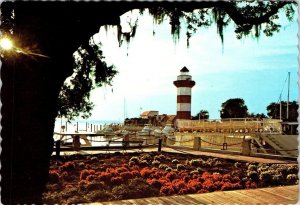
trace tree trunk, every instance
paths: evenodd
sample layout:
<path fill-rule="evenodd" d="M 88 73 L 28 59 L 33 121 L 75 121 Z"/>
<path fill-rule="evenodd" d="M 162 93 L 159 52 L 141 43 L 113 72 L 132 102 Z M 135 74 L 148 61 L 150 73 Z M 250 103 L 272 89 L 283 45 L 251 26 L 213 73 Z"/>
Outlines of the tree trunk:
<path fill-rule="evenodd" d="M 2 152 L 1 161 L 2 167 L 1 172 L 2 178 L 1 183 L 2 193 L 2 201 L 4 204 L 29 203 L 40 203 L 42 193 L 47 180 L 49 165 L 49 161 L 53 148 L 53 133 L 56 114 L 56 103 L 57 97 L 62 81 L 60 83 L 49 71 L 52 67 L 56 65 L 48 61 L 35 61 L 26 56 L 22 55 L 17 57 L 11 61 L 3 61 L 1 72 L 2 83 L 3 83 L 1 92 L 2 108 L 1 112 L 2 116 L 2 128 L 1 132 L 2 140 Z"/>

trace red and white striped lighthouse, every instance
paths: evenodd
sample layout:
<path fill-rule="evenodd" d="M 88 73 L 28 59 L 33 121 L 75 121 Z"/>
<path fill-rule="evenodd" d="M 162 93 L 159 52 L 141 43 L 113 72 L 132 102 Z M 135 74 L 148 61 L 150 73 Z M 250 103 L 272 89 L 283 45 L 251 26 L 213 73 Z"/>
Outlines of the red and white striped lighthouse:
<path fill-rule="evenodd" d="M 173 82 L 174 84 L 177 88 L 177 119 L 191 119 L 191 88 L 195 85 L 195 81 L 193 81 L 191 75 L 189 75 L 189 70 L 185 67 L 183 67 L 180 71 L 180 75 L 177 76 L 177 80 Z"/>

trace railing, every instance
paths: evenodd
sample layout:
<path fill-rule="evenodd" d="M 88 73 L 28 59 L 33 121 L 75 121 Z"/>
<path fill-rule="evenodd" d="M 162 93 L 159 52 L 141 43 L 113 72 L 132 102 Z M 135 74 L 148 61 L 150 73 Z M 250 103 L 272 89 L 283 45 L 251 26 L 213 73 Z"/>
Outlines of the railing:
<path fill-rule="evenodd" d="M 187 131 L 194 132 L 192 131 L 201 132 L 216 132 L 237 133 L 237 132 L 244 133 L 267 132 L 277 133 L 281 133 L 282 131 L 280 120 L 272 119 L 264 119 L 262 120 L 254 118 L 229 118 L 231 119 L 211 120 L 182 120 L 180 119 L 176 121 L 176 126 L 179 131 Z"/>
<path fill-rule="evenodd" d="M 160 152 L 162 144 L 162 139 L 159 137 L 153 137 L 152 139 L 146 138 L 141 138 L 137 139 L 136 136 L 125 136 L 114 138 L 107 139 L 103 140 L 95 140 L 92 136 L 89 140 L 90 143 L 95 142 L 99 143 L 100 142 L 104 144 L 101 146 L 80 146 L 80 137 L 77 135 L 72 135 L 60 140 L 56 140 L 54 144 L 54 150 L 57 157 L 59 157 L 61 151 L 69 151 L 92 150 L 97 151 L 103 150 L 107 152 L 112 149 L 125 151 L 130 150 L 134 150 L 138 149 L 138 150 L 142 151 L 143 148 L 152 147 L 156 147 L 157 145 Z M 72 140 L 72 142 L 68 142 L 66 146 L 65 144 L 66 142 Z M 87 138 L 82 138 L 85 139 Z"/>

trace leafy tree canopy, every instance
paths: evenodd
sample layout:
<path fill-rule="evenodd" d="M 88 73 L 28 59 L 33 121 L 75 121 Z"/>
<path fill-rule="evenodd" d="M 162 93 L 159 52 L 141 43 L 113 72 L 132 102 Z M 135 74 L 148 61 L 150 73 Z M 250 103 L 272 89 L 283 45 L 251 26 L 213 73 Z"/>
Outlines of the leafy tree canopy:
<path fill-rule="evenodd" d="M 209 119 L 209 112 L 206 110 L 200 110 L 200 112 L 196 115 L 192 117 L 192 120 L 207 119 Z"/>
<path fill-rule="evenodd" d="M 299 104 L 295 101 L 289 102 L 289 106 L 288 119 L 287 116 L 287 103 L 286 101 L 282 101 L 281 104 L 281 119 L 285 121 L 297 121 L 298 116 L 298 112 Z M 277 103 L 273 102 L 267 106 L 267 115 L 272 118 L 275 119 L 280 119 L 280 104 L 278 101 Z"/>
<path fill-rule="evenodd" d="M 106 63 L 99 45 L 97 45 L 94 41 L 92 37 L 89 44 L 83 45 L 74 53 L 74 72 L 72 76 L 67 80 L 63 86 L 59 95 L 58 102 L 58 116 L 60 117 L 64 116 L 69 120 L 73 120 L 74 118 L 79 116 L 85 119 L 91 116 L 91 112 L 94 106 L 94 105 L 90 100 L 90 91 L 96 87 L 100 87 L 104 85 L 111 85 L 113 77 L 118 73 L 113 65 L 108 66 Z"/>
<path fill-rule="evenodd" d="M 248 115 L 248 117 L 253 118 L 261 118 L 259 119 L 267 118 L 267 116 L 263 113 L 252 113 Z"/>
<path fill-rule="evenodd" d="M 231 98 L 233 99 L 229 99 L 223 103 L 222 103 L 221 107 L 220 116 L 222 119 L 225 118 L 244 118 L 248 116 L 248 109 L 243 99 L 239 98 Z"/>
<path fill-rule="evenodd" d="M 279 12 L 282 10 L 288 20 L 292 21 L 295 11 L 294 6 L 297 2 L 287 1 L 225 1 L 219 2 L 202 2 L 202 4 L 196 8 L 191 8 L 187 5 L 177 8 L 169 6 L 163 7 L 149 7 L 149 13 L 154 17 L 154 23 L 159 24 L 167 20 L 169 21 L 171 28 L 171 33 L 175 42 L 179 39 L 182 28 L 186 27 L 187 45 L 189 47 L 189 40 L 196 31 L 201 27 L 208 27 L 214 24 L 217 26 L 217 31 L 220 36 L 222 43 L 224 42 L 223 32 L 224 28 L 232 22 L 234 23 L 236 27 L 235 31 L 237 39 L 250 35 L 258 38 L 262 33 L 267 36 L 271 36 L 275 33 L 280 31 L 281 26 L 279 20 Z M 131 38 L 136 32 L 137 21 L 132 28 Z M 129 41 L 131 36 L 127 32 L 125 40 Z M 143 10 L 141 10 L 141 14 L 143 14 Z"/>

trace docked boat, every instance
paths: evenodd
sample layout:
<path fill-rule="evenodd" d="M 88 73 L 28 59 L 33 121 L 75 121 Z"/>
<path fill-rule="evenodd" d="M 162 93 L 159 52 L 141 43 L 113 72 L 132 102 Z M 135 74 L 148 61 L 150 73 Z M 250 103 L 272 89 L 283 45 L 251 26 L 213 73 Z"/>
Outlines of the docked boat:
<path fill-rule="evenodd" d="M 97 134 L 103 134 L 103 136 L 107 137 L 111 137 L 116 135 L 115 132 L 112 127 L 104 127 L 104 129 L 100 131 L 97 132 Z"/>
<path fill-rule="evenodd" d="M 122 136 L 132 134 L 130 132 L 124 129 L 120 130 L 118 130 L 114 132 L 117 136 Z"/>
<path fill-rule="evenodd" d="M 140 136 L 149 136 L 154 135 L 154 131 L 150 124 L 145 124 L 142 130 L 137 132 L 137 135 Z"/>
<path fill-rule="evenodd" d="M 175 129 L 172 127 L 172 124 L 166 124 L 164 128 L 162 130 L 162 134 L 166 136 L 174 136 Z"/>

